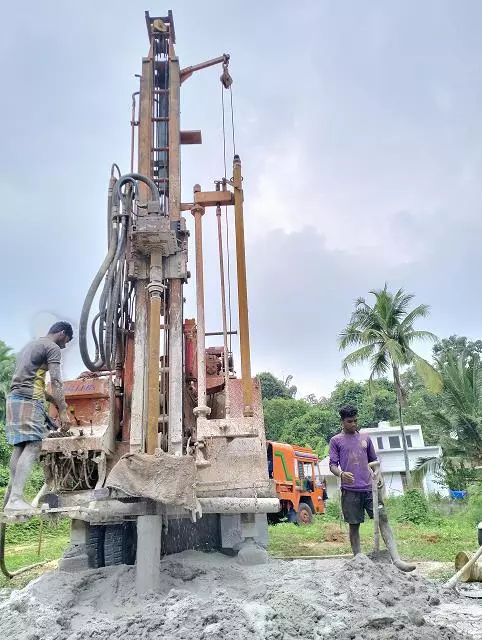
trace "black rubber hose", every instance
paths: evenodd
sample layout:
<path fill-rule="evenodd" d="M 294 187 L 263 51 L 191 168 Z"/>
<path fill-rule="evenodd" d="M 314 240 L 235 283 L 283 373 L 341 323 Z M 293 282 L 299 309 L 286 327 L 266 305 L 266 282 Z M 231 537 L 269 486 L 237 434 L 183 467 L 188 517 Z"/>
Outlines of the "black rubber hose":
<path fill-rule="evenodd" d="M 11 573 L 6 566 L 5 559 L 6 522 L 0 522 L 0 569 L 4 576 L 10 579 L 37 567 L 47 564 L 50 561 L 44 561 L 25 566 Z M 8 487 L 4 496 L 3 509 L 7 503 L 10 493 L 10 487 Z"/>
<path fill-rule="evenodd" d="M 118 316 L 118 308 L 122 301 L 121 283 L 123 271 L 122 266 L 119 262 L 123 259 L 127 240 L 129 213 L 122 213 L 119 220 L 119 208 L 121 200 L 125 200 L 125 195 L 122 191 L 122 187 L 127 184 L 132 184 L 135 193 L 137 189 L 137 182 L 143 182 L 150 188 L 152 200 L 159 201 L 159 192 L 155 183 L 149 178 L 137 173 L 131 173 L 119 177 L 116 182 L 111 174 L 108 193 L 108 252 L 88 291 L 82 310 L 79 326 L 79 344 L 81 356 L 86 367 L 92 371 L 98 371 L 106 368 L 111 370 L 113 355 L 116 350 L 116 331 Z M 92 361 L 89 354 L 87 343 L 88 322 L 93 301 L 105 276 L 105 280 L 99 303 L 99 313 L 98 340 L 94 339 L 96 350 L 96 359 Z M 117 227 L 117 238 L 114 231 Z"/>

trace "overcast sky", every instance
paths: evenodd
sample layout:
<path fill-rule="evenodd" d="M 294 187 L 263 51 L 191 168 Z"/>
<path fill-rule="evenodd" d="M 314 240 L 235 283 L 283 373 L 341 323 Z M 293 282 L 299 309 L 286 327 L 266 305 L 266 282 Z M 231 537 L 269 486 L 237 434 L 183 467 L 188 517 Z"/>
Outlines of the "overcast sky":
<path fill-rule="evenodd" d="M 45 312 L 77 321 L 87 288 L 105 253 L 105 198 L 110 165 L 115 160 L 126 173 L 129 167 L 131 93 L 138 88 L 136 77 L 148 48 L 143 9 L 159 15 L 169 8 L 174 10 L 178 54 L 184 67 L 227 52 L 231 53 L 237 150 L 243 161 L 253 370 L 270 370 L 281 377 L 292 374 L 302 394 L 327 395 L 342 375 L 336 337 L 348 320 L 355 298 L 388 282 L 391 288 L 403 287 L 433 309 L 424 326 L 442 337 L 455 333 L 481 338 L 482 293 L 480 283 L 482 136 L 482 3 L 475 1 L 324 0 L 244 2 L 235 3 L 189 0 L 147 4 L 129 1 L 32 1 L 3 6 L 0 48 L 2 141 L 0 147 L 2 297 L 0 305 L 0 338 L 17 350 L 46 320 Z M 208 189 L 223 173 L 219 67 L 199 73 L 182 86 L 182 129 L 202 129 L 204 145 L 183 149 L 183 201 L 190 201 L 194 182 Z M 215 253 L 208 250 L 208 330 L 221 329 Z M 78 374 L 77 344 L 66 355 L 68 375 Z M 207 247 L 214 247 L 213 212 L 206 225 Z M 188 291 L 187 318 L 192 314 L 193 291 Z"/>

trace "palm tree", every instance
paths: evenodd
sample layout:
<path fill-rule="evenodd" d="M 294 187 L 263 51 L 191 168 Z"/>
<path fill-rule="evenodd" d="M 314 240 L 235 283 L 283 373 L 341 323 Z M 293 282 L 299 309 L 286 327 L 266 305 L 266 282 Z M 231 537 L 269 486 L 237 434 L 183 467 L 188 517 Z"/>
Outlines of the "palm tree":
<path fill-rule="evenodd" d="M 419 340 L 437 340 L 431 332 L 416 330 L 414 326 L 417 320 L 427 317 L 429 313 L 429 307 L 423 304 L 409 310 L 414 297 L 400 289 L 394 294 L 390 292 L 386 283 L 383 289 L 369 291 L 376 298 L 372 307 L 362 298 L 357 299 L 348 325 L 339 337 L 340 350 L 353 346 L 357 349 L 346 356 L 343 361 L 344 373 L 348 374 L 351 366 L 368 362 L 370 367 L 369 389 L 376 378 L 392 374 L 396 393 L 404 456 L 406 478 L 408 486 L 412 486 L 407 443 L 403 420 L 403 409 L 406 405 L 407 393 L 402 384 L 401 377 L 401 369 L 405 366 L 413 364 L 428 388 L 435 392 L 441 391 L 441 376 L 427 361 L 416 354 L 412 348 L 413 342 Z"/>
<path fill-rule="evenodd" d="M 0 340 L 0 420 L 5 419 L 5 405 L 6 397 L 9 391 L 15 362 L 15 358 L 11 350 L 4 342 Z"/>

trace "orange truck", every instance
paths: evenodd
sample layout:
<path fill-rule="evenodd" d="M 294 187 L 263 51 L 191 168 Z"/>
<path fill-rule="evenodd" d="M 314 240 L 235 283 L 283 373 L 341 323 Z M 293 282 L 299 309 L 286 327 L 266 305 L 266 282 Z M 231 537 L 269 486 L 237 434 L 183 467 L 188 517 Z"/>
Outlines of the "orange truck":
<path fill-rule="evenodd" d="M 269 477 L 275 481 L 277 495 L 281 507 L 278 513 L 268 515 L 269 521 L 275 523 L 285 516 L 290 521 L 302 525 L 311 524 L 314 513 L 323 514 L 327 497 L 325 483 L 318 466 L 319 460 L 317 455 L 312 449 L 278 442 L 266 441 Z"/>

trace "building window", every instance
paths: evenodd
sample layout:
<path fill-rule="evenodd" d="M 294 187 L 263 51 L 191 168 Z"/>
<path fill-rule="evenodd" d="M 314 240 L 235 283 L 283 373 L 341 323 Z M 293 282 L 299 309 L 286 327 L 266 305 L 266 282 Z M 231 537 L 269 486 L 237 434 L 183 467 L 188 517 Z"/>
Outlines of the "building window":
<path fill-rule="evenodd" d="M 407 447 L 412 448 L 412 440 L 411 435 L 406 435 L 406 437 Z"/>
<path fill-rule="evenodd" d="M 377 445 L 379 450 L 380 450 L 384 449 L 383 442 L 383 438 L 379 436 L 378 438 L 377 436 Z"/>
<path fill-rule="evenodd" d="M 400 448 L 400 440 L 399 436 L 389 436 L 389 447 L 393 449 L 394 448 Z"/>

